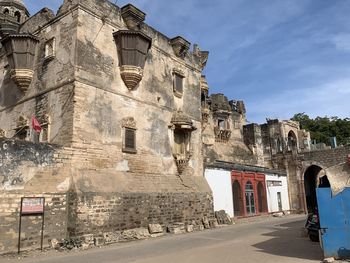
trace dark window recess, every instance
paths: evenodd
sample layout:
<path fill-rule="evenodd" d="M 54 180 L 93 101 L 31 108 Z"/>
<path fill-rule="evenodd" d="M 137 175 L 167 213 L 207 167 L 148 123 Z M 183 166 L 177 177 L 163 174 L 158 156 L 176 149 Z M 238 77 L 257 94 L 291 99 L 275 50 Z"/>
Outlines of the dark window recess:
<path fill-rule="evenodd" d="M 20 22 L 21 20 L 21 15 L 19 11 L 16 11 L 14 14 L 17 19 L 17 22 Z"/>
<path fill-rule="evenodd" d="M 175 147 L 175 152 L 178 154 L 184 154 L 186 153 L 187 143 L 187 135 L 184 131 L 180 130 L 176 130 L 174 131 Z"/>
<path fill-rule="evenodd" d="M 132 129 L 126 128 L 125 127 L 124 150 L 124 151 L 131 152 L 136 152 L 136 131 Z"/>
<path fill-rule="evenodd" d="M 174 74 L 174 91 L 177 93 L 182 94 L 183 92 L 183 77 L 178 74 Z"/>
<path fill-rule="evenodd" d="M 16 138 L 20 140 L 25 140 L 27 139 L 28 131 L 28 127 L 26 126 L 18 128 L 16 130 L 15 138 Z"/>

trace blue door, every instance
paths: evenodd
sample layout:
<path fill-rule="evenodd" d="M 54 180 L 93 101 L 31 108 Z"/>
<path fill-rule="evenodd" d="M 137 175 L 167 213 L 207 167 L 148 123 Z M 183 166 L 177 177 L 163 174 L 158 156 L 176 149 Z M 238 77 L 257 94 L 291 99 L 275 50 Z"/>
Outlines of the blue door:
<path fill-rule="evenodd" d="M 321 232 L 321 237 L 323 245 L 324 255 L 326 257 L 333 257 L 337 259 L 350 259 L 350 233 L 349 229 L 350 209 L 350 188 L 346 188 L 342 193 L 332 197 L 331 188 L 317 188 L 317 196 L 318 208 Z"/>

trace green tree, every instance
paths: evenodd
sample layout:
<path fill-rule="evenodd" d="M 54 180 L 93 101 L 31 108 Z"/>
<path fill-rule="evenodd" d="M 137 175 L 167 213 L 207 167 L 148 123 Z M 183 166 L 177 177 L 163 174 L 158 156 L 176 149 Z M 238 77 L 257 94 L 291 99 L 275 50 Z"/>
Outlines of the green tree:
<path fill-rule="evenodd" d="M 350 118 L 346 118 L 342 119 L 336 116 L 330 117 L 316 117 L 315 119 L 311 119 L 307 114 L 303 113 L 296 113 L 290 120 L 299 121 L 301 129 L 304 129 L 311 132 L 311 140 L 315 140 L 319 143 L 324 143 L 330 146 L 330 137 L 336 137 L 337 139 L 338 145 L 350 145 Z"/>

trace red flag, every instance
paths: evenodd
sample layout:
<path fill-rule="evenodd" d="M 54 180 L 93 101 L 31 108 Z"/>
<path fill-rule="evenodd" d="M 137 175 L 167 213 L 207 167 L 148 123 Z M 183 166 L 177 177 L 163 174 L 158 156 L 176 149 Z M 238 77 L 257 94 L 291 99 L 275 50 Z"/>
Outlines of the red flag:
<path fill-rule="evenodd" d="M 42 129 L 42 128 L 39 122 L 35 117 L 36 116 L 32 116 L 32 127 L 35 132 L 40 133 Z"/>

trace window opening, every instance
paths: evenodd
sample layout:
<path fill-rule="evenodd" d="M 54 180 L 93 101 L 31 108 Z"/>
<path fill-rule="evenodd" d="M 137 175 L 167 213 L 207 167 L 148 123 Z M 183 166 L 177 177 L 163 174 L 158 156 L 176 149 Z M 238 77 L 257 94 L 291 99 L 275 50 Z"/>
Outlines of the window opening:
<path fill-rule="evenodd" d="M 16 11 L 14 14 L 17 19 L 18 24 L 21 20 L 21 15 L 19 11 Z"/>
<path fill-rule="evenodd" d="M 184 77 L 176 73 L 174 73 L 174 92 L 178 94 L 179 95 L 181 95 L 183 92 L 183 79 Z"/>

